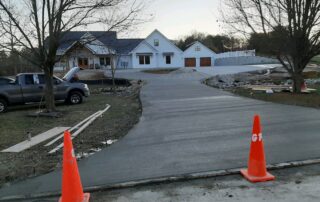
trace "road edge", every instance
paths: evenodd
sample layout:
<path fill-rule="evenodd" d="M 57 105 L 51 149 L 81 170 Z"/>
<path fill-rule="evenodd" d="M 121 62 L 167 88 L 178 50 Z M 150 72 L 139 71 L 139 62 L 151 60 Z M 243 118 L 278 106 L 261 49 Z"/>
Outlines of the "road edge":
<path fill-rule="evenodd" d="M 157 178 L 153 178 L 142 180 L 131 181 L 109 185 L 93 186 L 83 188 L 85 192 L 94 192 L 114 189 L 127 188 L 143 185 L 146 185 L 158 183 L 172 182 L 188 180 L 206 178 L 224 176 L 231 175 L 240 174 L 240 168 L 236 168 L 232 169 L 228 169 L 213 171 L 185 174 L 173 176 L 163 177 Z M 320 163 L 320 158 L 314 159 L 298 161 L 294 161 L 282 163 L 272 164 L 267 165 L 268 170 L 274 170 L 288 168 L 303 166 L 311 165 Z M 46 193 L 23 195 L 18 195 L 3 197 L 0 198 L 0 202 L 1 201 L 24 200 L 37 199 L 48 197 L 56 197 L 60 196 L 61 192 L 46 192 Z"/>

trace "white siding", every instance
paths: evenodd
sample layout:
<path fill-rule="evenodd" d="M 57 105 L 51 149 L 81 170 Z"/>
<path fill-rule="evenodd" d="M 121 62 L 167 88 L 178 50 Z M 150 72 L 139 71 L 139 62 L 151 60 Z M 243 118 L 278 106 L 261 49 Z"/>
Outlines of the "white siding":
<path fill-rule="evenodd" d="M 211 63 L 213 67 L 215 56 L 216 54 L 208 48 L 199 42 L 195 42 L 194 44 L 184 51 L 183 56 L 185 58 L 196 58 L 196 67 L 200 67 L 200 58 L 209 57 L 211 58 Z M 201 48 L 199 49 L 201 50 L 196 51 L 197 47 Z"/>
<path fill-rule="evenodd" d="M 132 68 L 132 60 L 131 55 L 120 55 L 122 56 L 118 56 L 117 61 L 117 68 L 119 69 L 123 69 Z"/>
<path fill-rule="evenodd" d="M 149 37 L 145 39 L 152 47 L 156 49 L 159 53 L 157 56 L 158 62 L 158 67 L 182 67 L 183 65 L 183 52 L 178 48 L 170 41 L 161 34 L 160 32 L 156 31 L 149 36 Z M 164 53 L 173 53 L 173 55 L 171 57 L 171 64 L 166 64 L 165 58 L 163 54 Z M 159 46 L 155 46 L 154 41 L 157 40 L 159 41 Z"/>
<path fill-rule="evenodd" d="M 157 68 L 158 66 L 157 55 L 157 51 L 153 49 L 150 45 L 146 44 L 146 42 L 142 42 L 142 43 L 138 45 L 138 46 L 132 53 L 132 67 L 135 68 Z M 150 64 L 139 64 L 139 54 L 143 54 L 141 53 L 151 53 L 154 55 L 150 56 Z"/>
<path fill-rule="evenodd" d="M 132 64 L 133 68 L 167 68 L 182 67 L 183 65 L 183 52 L 170 41 L 159 32 L 159 31 L 156 30 L 148 36 L 132 53 Z M 151 53 L 149 52 L 153 53 L 153 54 L 150 59 L 150 65 L 140 65 L 139 62 L 139 58 L 136 54 L 143 53 Z M 164 54 L 168 54 L 169 52 L 171 55 L 171 64 L 166 64 L 166 59 L 164 55 Z M 157 47 L 155 44 L 155 39 L 156 40 L 160 43 Z"/>

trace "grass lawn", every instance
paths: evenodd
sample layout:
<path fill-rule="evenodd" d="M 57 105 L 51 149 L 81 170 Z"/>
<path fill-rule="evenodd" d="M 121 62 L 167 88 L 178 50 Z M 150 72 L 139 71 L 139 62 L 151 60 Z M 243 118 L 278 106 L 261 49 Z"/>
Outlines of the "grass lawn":
<path fill-rule="evenodd" d="M 315 93 L 309 94 L 299 94 L 285 93 L 287 92 L 268 94 L 264 93 L 252 92 L 251 90 L 242 88 L 236 88 L 229 91 L 237 95 L 251 98 L 266 101 L 277 103 L 292 105 L 303 106 L 309 107 L 320 108 L 320 85 L 317 86 L 309 86 L 309 87 L 318 89 Z"/>
<path fill-rule="evenodd" d="M 76 153 L 84 152 L 88 152 L 93 148 L 101 148 L 106 146 L 100 142 L 112 139 L 118 139 L 122 137 L 138 122 L 141 111 L 141 107 L 138 93 L 124 96 L 101 93 L 96 93 L 85 99 L 83 104 L 77 105 L 71 105 L 59 104 L 57 109 L 65 115 L 60 118 L 41 117 L 37 118 L 27 117 L 27 114 L 36 111 L 38 107 L 23 106 L 0 115 L 0 150 L 5 149 L 22 141 L 26 140 L 26 134 L 29 130 L 33 136 L 57 126 L 72 126 L 99 110 L 104 109 L 106 104 L 110 104 L 111 108 L 103 116 L 98 118 L 73 141 Z M 17 153 L 0 153 L 0 185 L 6 182 L 40 174 L 46 173 L 60 167 L 61 159 L 62 155 L 61 151 L 50 156 L 48 152 L 62 142 L 60 141 L 49 147 L 42 146 L 48 141 L 33 147 L 23 152 Z M 90 89 L 95 88 L 100 88 L 104 86 L 90 86 Z"/>
<path fill-rule="evenodd" d="M 169 73 L 177 70 L 179 68 L 171 68 L 167 69 L 157 69 L 143 70 L 142 72 L 146 73 L 155 74 L 169 74 Z"/>

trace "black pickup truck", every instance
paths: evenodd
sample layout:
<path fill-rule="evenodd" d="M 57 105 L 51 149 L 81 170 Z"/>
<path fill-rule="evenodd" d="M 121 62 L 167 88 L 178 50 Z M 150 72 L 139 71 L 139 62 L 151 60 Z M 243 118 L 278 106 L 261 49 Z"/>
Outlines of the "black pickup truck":
<path fill-rule="evenodd" d="M 17 75 L 15 80 L 6 84 L 0 85 L 0 113 L 7 111 L 9 105 L 13 105 L 24 104 L 28 103 L 41 102 L 44 98 L 44 94 L 45 82 L 43 73 L 23 73 Z M 63 100 L 71 104 L 78 104 L 82 103 L 84 95 L 86 97 L 90 96 L 90 92 L 87 84 L 81 83 L 70 83 L 70 74 L 66 78 L 68 79 L 61 79 L 57 77 L 53 77 L 54 83 L 54 90 L 55 100 Z"/>

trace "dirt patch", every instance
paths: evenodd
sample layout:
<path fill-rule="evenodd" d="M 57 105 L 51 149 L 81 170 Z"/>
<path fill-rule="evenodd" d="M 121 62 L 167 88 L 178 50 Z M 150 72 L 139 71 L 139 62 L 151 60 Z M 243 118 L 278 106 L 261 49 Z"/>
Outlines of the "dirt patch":
<path fill-rule="evenodd" d="M 110 104 L 111 108 L 101 117 L 95 120 L 85 131 L 75 138 L 73 142 L 77 156 L 85 157 L 107 146 L 115 140 L 121 139 L 138 121 L 142 111 L 139 96 L 140 88 L 143 83 L 133 81 L 131 86 L 119 87 L 117 93 L 115 94 L 101 90 L 111 88 L 107 85 L 102 85 L 90 86 L 92 94 L 89 98 L 85 99 L 83 104 L 73 106 L 61 104 L 58 105 L 58 110 L 64 115 L 60 118 L 51 118 L 47 117 L 35 118 L 27 117 L 28 114 L 36 110 L 37 106 L 23 106 L 0 115 L 0 129 L 1 133 L 0 140 L 0 151 L 27 139 L 26 132 L 30 130 L 33 136 L 57 126 L 72 126 L 97 111 L 104 109 L 106 104 Z M 61 150 L 54 154 L 50 155 L 47 153 L 61 143 L 60 141 L 48 147 L 43 147 L 49 140 L 23 152 L 17 153 L 0 153 L 0 185 L 27 178 L 47 173 L 61 167 L 62 154 Z"/>
<path fill-rule="evenodd" d="M 92 69 L 83 69 L 85 70 L 80 70 L 77 74 L 79 80 L 97 80 L 104 79 L 106 78 L 105 74 L 106 72 L 105 70 L 101 70 L 97 69 L 96 70 Z M 63 71 L 59 72 L 55 72 L 54 75 L 60 78 L 63 78 L 68 71 Z"/>
<path fill-rule="evenodd" d="M 168 69 L 159 69 L 143 70 L 142 72 L 146 73 L 155 74 L 168 74 L 174 71 L 178 70 L 178 68 L 172 68 Z"/>

